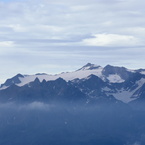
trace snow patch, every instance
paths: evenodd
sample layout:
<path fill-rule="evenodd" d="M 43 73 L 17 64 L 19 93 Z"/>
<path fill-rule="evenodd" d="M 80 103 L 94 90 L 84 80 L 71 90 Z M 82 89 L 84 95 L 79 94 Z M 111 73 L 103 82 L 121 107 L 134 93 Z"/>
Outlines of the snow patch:
<path fill-rule="evenodd" d="M 137 99 L 137 95 L 133 95 L 138 89 L 142 87 L 142 86 L 145 82 L 145 79 L 143 78 L 141 79 L 140 80 L 136 82 L 136 84 L 138 87 L 132 91 L 128 91 L 123 89 L 117 91 L 119 92 L 116 93 L 111 94 L 117 99 L 125 103 L 128 103 L 136 99 Z"/>
<path fill-rule="evenodd" d="M 140 73 L 144 75 L 145 75 L 145 71 L 141 71 Z"/>
<path fill-rule="evenodd" d="M 136 71 L 132 69 L 127 69 L 128 73 L 129 72 L 135 73 Z"/>
<path fill-rule="evenodd" d="M 28 75 L 23 78 L 19 78 L 19 80 L 22 82 L 16 85 L 21 86 L 22 86 L 29 83 L 34 81 L 37 77 L 40 81 L 41 83 L 44 80 L 48 81 L 55 80 L 59 78 L 61 78 L 65 80 L 66 81 L 71 81 L 78 78 L 78 79 L 82 79 L 87 77 L 91 75 L 92 74 L 97 76 L 101 78 L 102 78 L 102 69 L 104 68 L 99 67 L 98 69 L 90 70 L 85 70 L 85 71 L 83 70 L 71 72 L 63 73 L 55 75 L 49 75 L 45 74 L 39 75 Z"/>
<path fill-rule="evenodd" d="M 112 74 L 108 76 L 107 79 L 112 83 L 121 83 L 125 81 L 125 80 L 122 79 L 119 75 L 115 74 Z"/>
<path fill-rule="evenodd" d="M 106 91 L 109 92 L 110 90 L 110 88 L 106 87 L 105 86 L 102 90 L 102 91 Z"/>
<path fill-rule="evenodd" d="M 137 98 L 131 98 L 131 97 L 133 94 L 133 92 L 129 92 L 129 91 L 122 90 L 121 92 L 115 93 L 113 95 L 116 99 L 121 101 L 125 103 L 127 103 L 136 99 Z"/>
<path fill-rule="evenodd" d="M 9 87 L 10 86 L 4 86 L 0 88 L 0 90 L 3 90 Z"/>

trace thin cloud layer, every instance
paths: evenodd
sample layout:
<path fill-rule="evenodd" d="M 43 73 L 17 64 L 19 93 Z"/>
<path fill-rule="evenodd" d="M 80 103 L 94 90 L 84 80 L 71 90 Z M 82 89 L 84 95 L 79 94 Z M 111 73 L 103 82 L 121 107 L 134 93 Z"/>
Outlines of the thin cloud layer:
<path fill-rule="evenodd" d="M 28 0 L 24 1 L 20 0 L 1 0 L 0 5 L 0 64 L 3 69 L 0 74 L 1 76 L 1 80 L 14 75 L 19 72 L 26 73 L 49 72 L 57 73 L 61 71 L 68 71 L 74 69 L 79 69 L 76 67 L 83 65 L 88 62 L 96 63 L 100 65 L 105 65 L 109 63 L 113 65 L 123 65 L 134 68 L 145 67 L 143 63 L 144 58 L 142 55 L 145 51 L 145 44 L 144 39 L 145 35 L 145 9 L 144 11 L 145 2 L 142 0 L 135 1 L 135 0 L 92 0 L 52 0 Z M 64 70 L 56 69 L 54 70 L 52 66 L 59 66 L 61 65 Z M 132 63 L 136 57 L 136 63 L 132 64 Z M 42 70 L 42 66 L 46 66 Z M 124 56 L 120 56 L 121 53 Z"/>

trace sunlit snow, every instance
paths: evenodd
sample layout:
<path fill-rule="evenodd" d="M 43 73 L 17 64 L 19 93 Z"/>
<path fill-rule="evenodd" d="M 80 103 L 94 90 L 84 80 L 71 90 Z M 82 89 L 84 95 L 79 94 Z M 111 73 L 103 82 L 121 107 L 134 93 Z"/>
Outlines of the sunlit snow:
<path fill-rule="evenodd" d="M 136 98 L 138 97 L 133 94 L 141 87 L 143 87 L 141 86 L 145 83 L 145 79 L 144 78 L 140 79 L 140 80 L 136 82 L 136 84 L 138 87 L 132 91 L 122 89 L 117 91 L 119 92 L 111 94 L 117 99 L 123 101 L 121 102 L 127 103 L 133 100 L 138 99 Z"/>
<path fill-rule="evenodd" d="M 108 76 L 107 79 L 112 83 L 121 83 L 125 81 L 125 80 L 122 79 L 119 75 L 115 74 L 112 74 Z"/>

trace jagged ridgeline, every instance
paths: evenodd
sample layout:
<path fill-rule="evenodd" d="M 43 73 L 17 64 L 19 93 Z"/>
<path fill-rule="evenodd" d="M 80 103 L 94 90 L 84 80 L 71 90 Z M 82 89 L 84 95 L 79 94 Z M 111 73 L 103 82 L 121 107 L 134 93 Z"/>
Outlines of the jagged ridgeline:
<path fill-rule="evenodd" d="M 93 64 L 89 63 L 84 66 L 76 71 L 63 73 L 54 75 L 45 74 L 27 75 L 18 74 L 12 78 L 8 79 L 5 83 L 1 85 L 0 92 L 0 101 L 5 102 L 15 101 L 18 102 L 27 102 L 40 101 L 44 102 L 59 101 L 71 101 L 69 102 L 77 101 L 81 101 L 85 103 L 96 102 L 102 101 L 103 102 L 121 102 L 126 103 L 135 104 L 139 102 L 144 102 L 145 94 L 145 69 L 131 70 L 124 67 L 119 67 L 108 65 L 103 68 L 103 67 Z"/>

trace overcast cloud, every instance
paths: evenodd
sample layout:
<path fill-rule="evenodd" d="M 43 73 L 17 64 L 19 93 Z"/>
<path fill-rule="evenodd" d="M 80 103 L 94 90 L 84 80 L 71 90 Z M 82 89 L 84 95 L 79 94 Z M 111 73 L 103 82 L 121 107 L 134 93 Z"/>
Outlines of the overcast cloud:
<path fill-rule="evenodd" d="M 145 58 L 144 54 L 145 54 L 145 1 L 143 0 L 89 0 L 23 0 L 1 0 L 0 3 L 0 64 L 1 68 L 0 75 L 0 82 L 4 81 L 5 79 L 18 73 L 27 74 L 32 74 L 40 72 L 53 73 L 58 73 L 64 71 L 71 71 L 77 69 L 88 62 L 98 64 L 104 66 L 107 64 L 123 66 L 130 68 L 145 68 L 145 64 L 144 62 Z"/>

